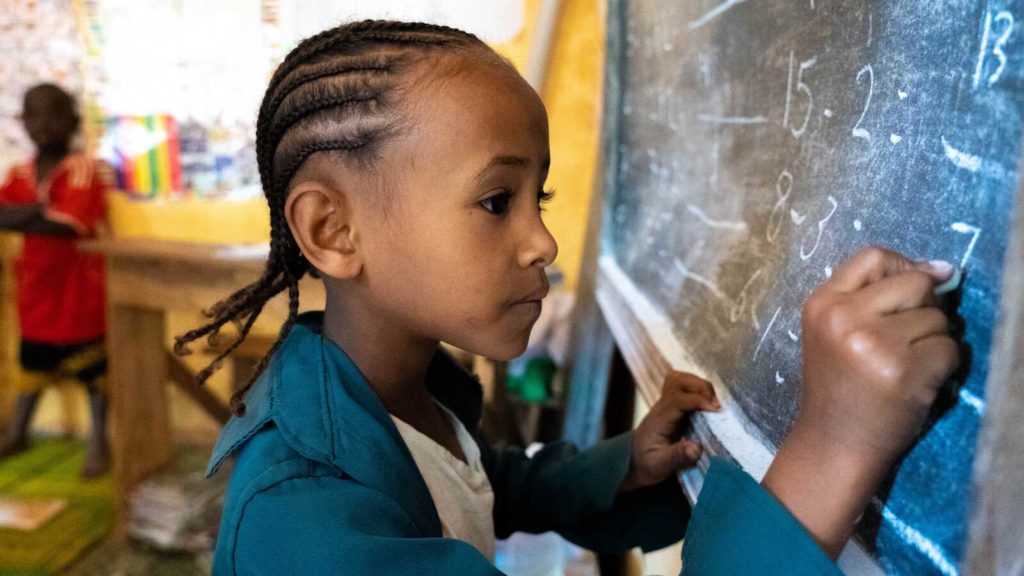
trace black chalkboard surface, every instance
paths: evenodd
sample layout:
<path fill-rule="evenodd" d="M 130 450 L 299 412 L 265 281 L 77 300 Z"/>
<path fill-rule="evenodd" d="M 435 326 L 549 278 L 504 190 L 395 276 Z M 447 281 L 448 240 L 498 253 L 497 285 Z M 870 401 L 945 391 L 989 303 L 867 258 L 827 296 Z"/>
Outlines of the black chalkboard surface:
<path fill-rule="evenodd" d="M 882 570 L 900 574 L 954 574 L 963 555 L 974 449 L 985 405 L 985 387 L 1010 217 L 1016 194 L 1024 112 L 1024 28 L 1024 0 L 912 0 L 623 0 L 610 2 L 605 134 L 607 170 L 602 255 L 670 323 L 671 335 L 695 364 L 725 386 L 745 417 L 745 432 L 773 452 L 793 422 L 800 390 L 800 312 L 803 300 L 838 264 L 864 245 L 885 245 L 917 258 L 952 260 L 967 271 L 957 304 L 971 361 L 928 428 L 866 515 L 857 537 Z"/>

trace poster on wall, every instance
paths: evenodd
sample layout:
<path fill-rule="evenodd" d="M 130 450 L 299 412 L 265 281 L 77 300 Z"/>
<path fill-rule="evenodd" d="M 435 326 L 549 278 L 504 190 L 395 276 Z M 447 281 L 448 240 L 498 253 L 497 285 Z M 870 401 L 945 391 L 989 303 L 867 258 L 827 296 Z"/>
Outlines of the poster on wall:
<path fill-rule="evenodd" d="M 281 54 L 273 24 L 277 2 L 254 0 L 224 0 L 214 3 L 197 0 L 102 0 L 96 17 L 103 29 L 102 66 L 105 81 L 97 94 L 97 104 L 105 113 L 104 130 L 98 153 L 115 167 L 120 188 L 138 197 L 195 196 L 245 198 L 259 194 L 253 137 L 258 106 L 268 77 Z"/>
<path fill-rule="evenodd" d="M 0 84 L 3 88 L 0 92 L 0 169 L 4 174 L 13 165 L 23 161 L 32 154 L 32 146 L 21 125 L 22 97 L 26 90 L 39 82 L 55 82 L 76 95 L 83 85 L 80 70 L 82 55 L 75 18 L 67 0 L 5 0 L 0 15 Z"/>

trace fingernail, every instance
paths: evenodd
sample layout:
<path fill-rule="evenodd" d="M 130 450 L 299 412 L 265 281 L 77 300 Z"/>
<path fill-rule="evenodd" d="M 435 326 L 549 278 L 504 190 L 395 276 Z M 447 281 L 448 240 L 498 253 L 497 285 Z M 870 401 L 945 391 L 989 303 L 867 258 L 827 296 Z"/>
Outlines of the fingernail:
<path fill-rule="evenodd" d="M 950 276 L 954 270 L 953 264 L 947 261 L 941 260 L 932 260 L 927 263 L 928 265 L 935 274 L 945 277 Z"/>
<path fill-rule="evenodd" d="M 952 292 L 958 288 L 963 278 L 961 269 L 955 268 L 947 280 L 936 286 L 933 291 L 936 296 L 940 296 Z"/>
<path fill-rule="evenodd" d="M 700 455 L 700 447 L 695 444 L 691 444 L 686 447 L 686 452 L 689 457 L 693 459 L 697 459 Z"/>

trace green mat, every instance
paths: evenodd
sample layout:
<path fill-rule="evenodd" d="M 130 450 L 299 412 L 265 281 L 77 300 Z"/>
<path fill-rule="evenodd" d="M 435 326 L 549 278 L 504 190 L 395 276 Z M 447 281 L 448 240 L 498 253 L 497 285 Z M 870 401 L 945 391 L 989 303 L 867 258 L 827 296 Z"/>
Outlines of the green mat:
<path fill-rule="evenodd" d="M 10 529 L 0 529 L 0 576 L 30 576 L 57 574 L 79 557 L 85 550 L 106 536 L 113 525 L 115 494 L 110 476 L 85 482 L 79 476 L 85 457 L 85 448 L 81 442 L 63 439 L 45 439 L 36 442 L 31 449 L 19 455 L 0 462 L 0 497 L 39 498 L 61 498 L 67 500 L 67 507 L 39 529 L 29 532 Z"/>

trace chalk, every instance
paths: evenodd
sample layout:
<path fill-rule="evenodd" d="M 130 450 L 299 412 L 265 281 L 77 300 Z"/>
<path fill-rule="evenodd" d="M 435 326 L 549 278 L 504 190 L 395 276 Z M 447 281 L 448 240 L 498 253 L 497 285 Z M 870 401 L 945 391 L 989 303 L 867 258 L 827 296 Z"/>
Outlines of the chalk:
<path fill-rule="evenodd" d="M 933 293 L 936 295 L 943 295 L 952 292 L 958 288 L 962 279 L 962 269 L 955 266 L 952 276 L 946 281 L 934 288 Z"/>

